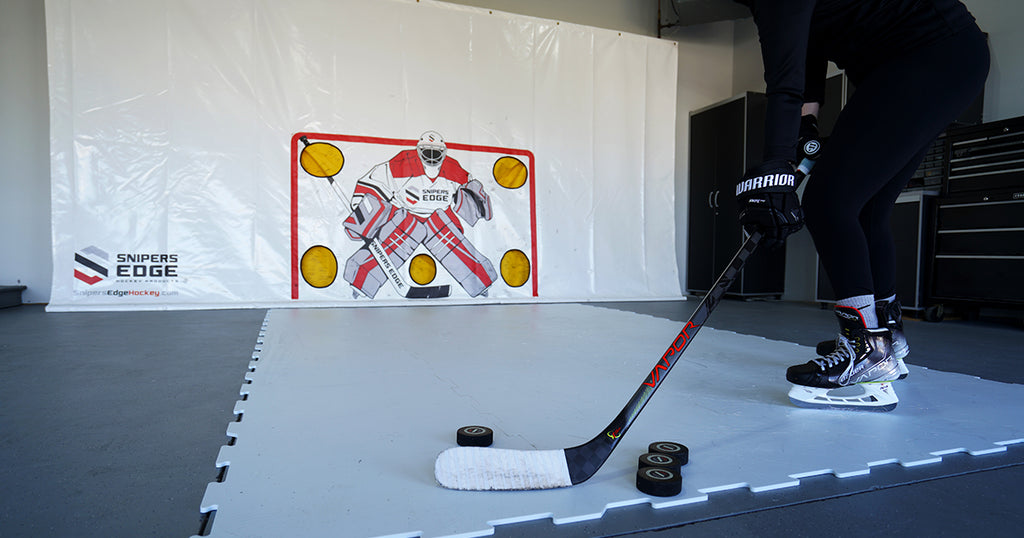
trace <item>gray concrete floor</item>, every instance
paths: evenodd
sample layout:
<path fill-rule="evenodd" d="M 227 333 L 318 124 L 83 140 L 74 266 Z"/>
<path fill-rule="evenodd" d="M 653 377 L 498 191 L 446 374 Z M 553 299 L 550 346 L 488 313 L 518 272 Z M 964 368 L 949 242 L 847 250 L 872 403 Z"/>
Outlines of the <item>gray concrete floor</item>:
<path fill-rule="evenodd" d="M 0 537 L 187 536 L 197 533 L 200 525 L 199 503 L 209 482 L 216 478 L 215 459 L 220 446 L 229 442 L 225 433 L 265 312 L 261 310 L 105 313 L 45 313 L 40 305 L 0 309 Z"/>
<path fill-rule="evenodd" d="M 265 312 L 261 310 L 97 313 L 45 313 L 40 305 L 0 309 L 0 514 L 0 537 L 43 536 L 188 536 L 201 530 L 198 508 L 207 484 L 218 476 L 214 464 L 220 446 L 229 442 L 225 433 Z M 600 521 L 555 528 L 543 522 L 497 528 L 495 536 L 782 536 L 857 536 L 877 531 L 930 536 L 1015 536 L 1024 524 L 1024 447 L 1013 445 L 1005 454 L 951 459 L 927 468 L 885 469 L 854 479 L 822 479 L 767 495 L 738 491 L 714 495 L 702 507 L 650 513 L 640 506 L 610 512 Z M 971 321 L 949 320 L 938 323 L 907 321 L 912 364 L 1010 383 L 1024 383 L 1024 333 L 1019 324 L 983 319 Z M 810 304 L 724 301 L 712 316 L 708 326 L 810 345 L 833 334 L 832 314 Z M 696 301 L 644 303 L 609 303 L 601 305 L 683 321 L 696 306 Z"/>

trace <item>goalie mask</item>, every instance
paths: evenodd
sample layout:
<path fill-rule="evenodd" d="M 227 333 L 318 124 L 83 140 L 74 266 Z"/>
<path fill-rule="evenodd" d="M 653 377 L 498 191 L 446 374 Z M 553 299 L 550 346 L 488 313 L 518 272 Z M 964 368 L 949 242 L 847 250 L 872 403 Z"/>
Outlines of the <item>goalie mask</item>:
<path fill-rule="evenodd" d="M 446 154 L 446 146 L 440 133 L 433 131 L 426 131 L 420 138 L 417 144 L 417 152 L 423 164 L 426 168 L 436 169 L 439 168 Z"/>

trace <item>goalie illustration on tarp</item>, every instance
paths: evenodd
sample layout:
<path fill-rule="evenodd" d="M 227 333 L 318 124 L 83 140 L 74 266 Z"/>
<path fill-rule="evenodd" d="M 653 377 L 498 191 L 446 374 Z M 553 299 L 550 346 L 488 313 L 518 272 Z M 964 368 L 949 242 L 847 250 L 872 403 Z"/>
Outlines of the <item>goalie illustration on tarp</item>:
<path fill-rule="evenodd" d="M 389 282 L 401 296 L 411 298 L 447 297 L 450 293 L 449 286 L 409 286 L 398 271 L 421 244 L 471 297 L 483 296 L 498 276 L 492 262 L 473 245 L 465 235 L 463 224 L 474 226 L 482 219 L 488 222 L 492 217 L 491 202 L 481 183 L 448 154 L 442 135 L 434 131 L 428 131 L 422 135 L 414 148 L 400 151 L 389 160 L 375 165 L 356 182 L 351 198 L 346 197 L 332 176 L 339 171 L 322 167 L 314 173 L 303 163 L 308 172 L 328 179 L 332 189 L 351 212 L 342 224 L 348 238 L 364 243 L 345 261 L 342 277 L 353 287 L 355 296 L 375 297 L 382 286 Z M 306 146 L 303 154 L 315 155 L 315 145 L 303 139 Z"/>

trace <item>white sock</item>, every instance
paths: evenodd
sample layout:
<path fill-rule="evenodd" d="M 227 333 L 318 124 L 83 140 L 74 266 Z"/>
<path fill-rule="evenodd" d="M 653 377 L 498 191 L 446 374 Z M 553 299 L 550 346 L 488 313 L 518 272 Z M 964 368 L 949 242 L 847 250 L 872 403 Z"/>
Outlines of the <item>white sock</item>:
<path fill-rule="evenodd" d="M 874 305 L 874 295 L 861 295 L 863 296 L 847 297 L 836 302 L 837 306 L 853 307 L 859 310 L 864 320 L 866 328 L 878 328 L 878 320 Z"/>

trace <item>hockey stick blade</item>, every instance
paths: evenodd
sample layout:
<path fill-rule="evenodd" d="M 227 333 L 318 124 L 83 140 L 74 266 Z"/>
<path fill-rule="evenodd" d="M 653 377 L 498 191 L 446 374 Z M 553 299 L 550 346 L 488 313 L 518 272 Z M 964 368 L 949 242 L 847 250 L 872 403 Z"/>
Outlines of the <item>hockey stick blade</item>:
<path fill-rule="evenodd" d="M 448 449 L 439 455 L 435 463 L 435 476 L 439 484 L 447 489 L 468 490 L 526 490 L 559 488 L 573 485 L 568 468 L 564 450 L 516 450 L 461 446 Z"/>

